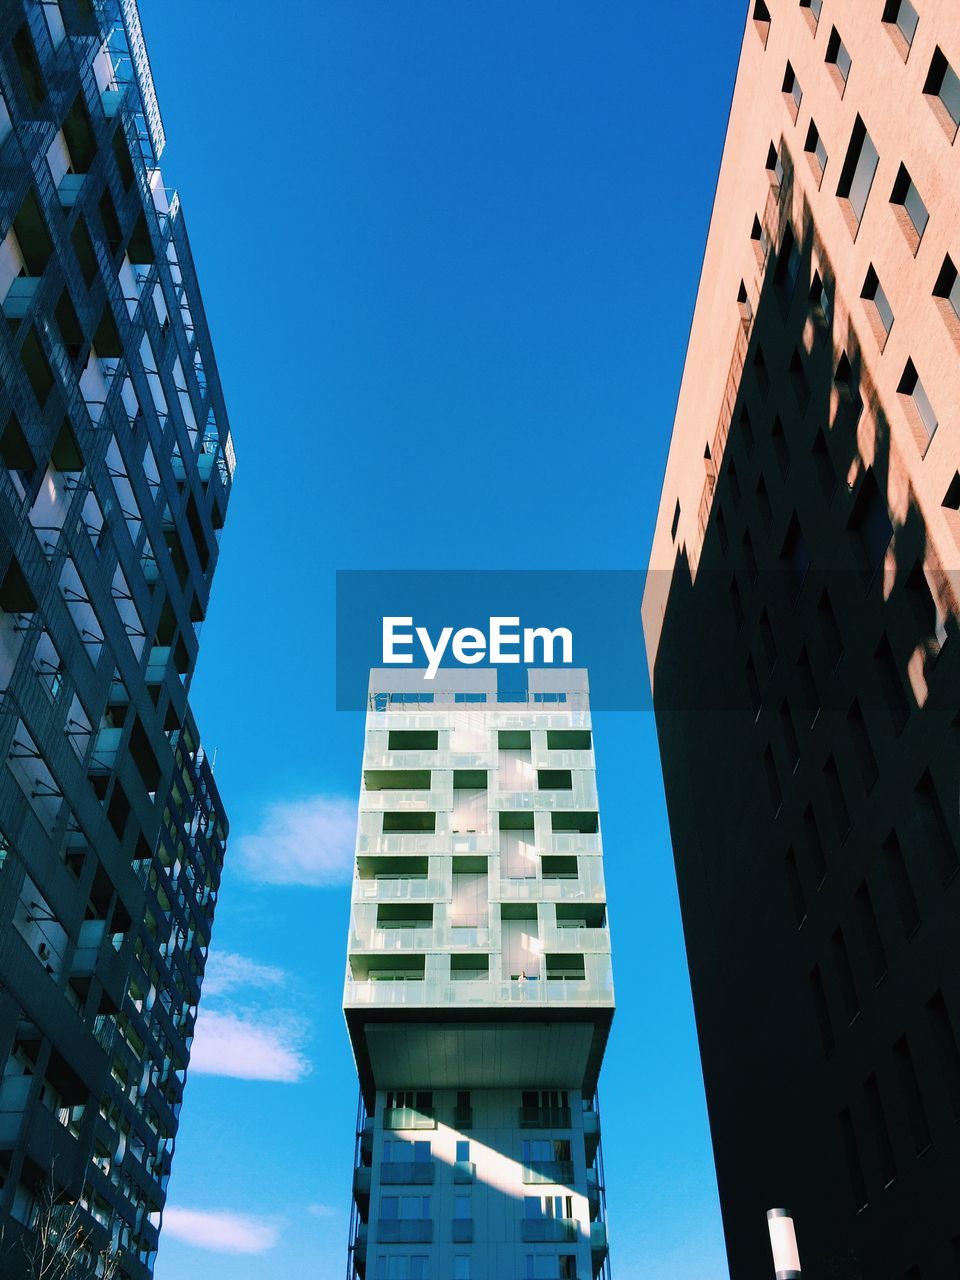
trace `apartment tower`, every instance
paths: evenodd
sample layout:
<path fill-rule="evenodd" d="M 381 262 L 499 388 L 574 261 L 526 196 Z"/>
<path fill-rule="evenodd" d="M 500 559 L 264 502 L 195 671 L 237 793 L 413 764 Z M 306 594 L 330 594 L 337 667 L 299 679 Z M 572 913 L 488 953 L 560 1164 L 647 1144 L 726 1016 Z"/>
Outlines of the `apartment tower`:
<path fill-rule="evenodd" d="M 960 838 L 960 637 L 957 632 L 960 544 L 960 7 L 945 0 L 751 0 L 650 562 L 643 618 L 729 1259 L 733 1280 L 758 1280 L 772 1273 L 765 1212 L 786 1206 L 795 1214 L 803 1274 L 883 1280 L 938 1280 L 960 1276 Z"/>
<path fill-rule="evenodd" d="M 371 672 L 344 1005 L 361 1089 L 348 1280 L 592 1280 L 608 1267 L 596 1084 L 613 1012 L 613 990 L 586 671 L 532 669 L 523 694 L 498 694 L 495 670 L 444 670 L 427 686 L 421 672 L 384 669 Z"/>
<path fill-rule="evenodd" d="M 146 1280 L 153 1265 L 226 837 L 226 820 L 187 700 L 234 470 L 228 425 L 179 199 L 164 185 L 158 165 L 164 137 L 135 3 L 131 0 L 21 0 L 4 4 L 0 26 L 0 810 L 0 1272 L 6 1278 L 67 1273 L 39 1252 L 38 1231 L 74 1258 L 69 1274 L 101 1275 L 108 1262 L 131 1280 Z"/>

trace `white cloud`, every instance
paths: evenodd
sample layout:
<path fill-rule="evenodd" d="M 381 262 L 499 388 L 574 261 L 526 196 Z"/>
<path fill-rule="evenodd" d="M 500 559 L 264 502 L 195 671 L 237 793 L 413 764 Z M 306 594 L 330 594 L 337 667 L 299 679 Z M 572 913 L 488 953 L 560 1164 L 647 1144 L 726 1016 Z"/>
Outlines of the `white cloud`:
<path fill-rule="evenodd" d="M 277 802 L 267 807 L 256 832 L 234 838 L 231 853 L 247 878 L 263 883 L 326 886 L 348 883 L 352 874 L 357 818 L 356 803 L 340 797 L 320 795 L 300 800 Z"/>
<path fill-rule="evenodd" d="M 197 1020 L 195 1036 L 190 1059 L 191 1073 L 225 1076 L 240 1079 L 298 1083 L 310 1072 L 310 1064 L 301 1048 L 304 1035 L 303 1025 L 295 1020 L 265 1019 L 211 1010 L 202 1007 Z"/>
<path fill-rule="evenodd" d="M 262 1219 L 223 1211 L 208 1211 L 192 1210 L 169 1205 L 163 1211 L 162 1228 L 164 1237 L 172 1237 L 192 1246 L 221 1253 L 244 1254 L 260 1254 L 272 1249 L 277 1242 L 279 1234 L 277 1226 Z"/>
<path fill-rule="evenodd" d="M 222 996 L 240 987 L 270 988 L 283 985 L 286 980 L 286 972 L 275 966 L 265 965 L 233 952 L 212 950 L 208 958 L 203 979 L 203 998 Z"/>
<path fill-rule="evenodd" d="M 321 1219 L 327 1219 L 339 1216 L 339 1210 L 332 1206 L 321 1203 L 312 1203 L 307 1206 L 307 1212 L 310 1216 Z"/>

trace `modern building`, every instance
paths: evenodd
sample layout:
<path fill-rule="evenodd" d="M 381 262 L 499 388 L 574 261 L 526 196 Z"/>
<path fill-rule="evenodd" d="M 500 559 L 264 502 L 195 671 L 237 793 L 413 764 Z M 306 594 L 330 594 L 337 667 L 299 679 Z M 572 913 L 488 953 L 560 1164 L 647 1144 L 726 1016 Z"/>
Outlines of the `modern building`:
<path fill-rule="evenodd" d="M 942 1280 L 960 1275 L 960 835 L 960 637 L 956 632 L 960 591 L 960 6 L 941 0 L 751 0 L 650 562 L 643 618 L 731 1274 L 735 1280 L 758 1280 L 772 1273 L 766 1211 L 787 1206 L 795 1216 L 803 1274 L 884 1280 Z"/>
<path fill-rule="evenodd" d="M 101 1275 L 105 1251 L 120 1252 L 120 1275 L 141 1280 L 152 1271 L 226 837 L 226 820 L 187 700 L 235 465 L 227 420 L 180 202 L 163 184 L 158 164 L 164 137 L 134 0 L 21 0 L 4 4 L 0 26 L 0 843 L 0 1271 L 6 1279 L 54 1273 L 27 1264 L 37 1224 L 70 1222 L 69 1247 Z"/>
<path fill-rule="evenodd" d="M 590 1280 L 608 1269 L 597 1081 L 614 1005 L 587 677 L 585 670 L 531 670 L 524 694 L 498 694 L 495 670 L 442 670 L 426 695 L 421 672 L 393 668 L 371 672 L 344 1006 L 361 1087 L 348 1280 Z"/>

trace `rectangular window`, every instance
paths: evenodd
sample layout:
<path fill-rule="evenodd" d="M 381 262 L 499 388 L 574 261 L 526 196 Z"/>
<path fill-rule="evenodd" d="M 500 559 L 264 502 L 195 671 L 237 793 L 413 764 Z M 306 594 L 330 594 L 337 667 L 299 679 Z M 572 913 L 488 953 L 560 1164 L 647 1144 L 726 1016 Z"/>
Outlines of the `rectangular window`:
<path fill-rule="evenodd" d="M 886 501 L 877 485 L 872 467 L 867 472 L 863 480 L 851 513 L 848 527 L 859 547 L 862 563 L 870 580 L 883 563 L 886 552 L 894 533 Z"/>
<path fill-rule="evenodd" d="M 828 869 L 823 844 L 818 825 L 812 806 L 808 805 L 804 812 L 803 819 L 804 842 L 815 874 L 818 889 L 826 878 Z"/>
<path fill-rule="evenodd" d="M 900 1088 L 900 1092 L 908 1118 L 915 1150 L 919 1154 L 930 1145 L 931 1139 L 929 1125 L 911 1051 L 904 1035 L 894 1045 L 894 1057 Z"/>
<path fill-rule="evenodd" d="M 917 254 L 922 237 L 929 221 L 929 213 L 906 167 L 901 163 L 890 198 L 895 217 L 913 254 Z"/>
<path fill-rule="evenodd" d="M 810 298 L 815 319 L 824 330 L 830 326 L 832 319 L 832 310 L 831 287 L 818 270 L 814 275 L 811 285 Z"/>
<path fill-rule="evenodd" d="M 471 1196 L 459 1194 L 454 1196 L 454 1218 L 461 1221 L 472 1218 Z"/>
<path fill-rule="evenodd" d="M 813 31 L 816 32 L 822 9 L 823 0 L 800 0 L 800 7 L 805 11 L 805 15 Z"/>
<path fill-rule="evenodd" d="M 897 1170 L 894 1151 L 887 1123 L 878 1081 L 875 1074 L 871 1074 L 864 1084 L 864 1092 L 867 1114 L 871 1124 L 880 1173 L 884 1186 L 888 1185 L 895 1179 Z"/>
<path fill-rule="evenodd" d="M 882 20 L 902 57 L 906 61 L 914 39 L 919 20 L 917 11 L 910 0 L 887 0 L 883 13 Z"/>
<path fill-rule="evenodd" d="M 822 180 L 828 159 L 828 154 L 824 143 L 814 122 L 811 120 L 804 147 L 819 187 Z"/>
<path fill-rule="evenodd" d="M 946 255 L 933 292 L 934 299 L 957 349 L 960 350 L 960 274 L 950 256 Z"/>
<path fill-rule="evenodd" d="M 855 122 L 837 190 L 838 196 L 852 233 L 855 237 L 863 218 L 879 161 L 879 155 L 859 114 Z"/>
<path fill-rule="evenodd" d="M 842 1144 L 845 1154 L 854 1206 L 859 1212 L 867 1203 L 866 1185 L 857 1141 L 851 1114 L 848 1108 L 844 1108 L 839 1117 Z"/>
<path fill-rule="evenodd" d="M 913 431 L 922 455 L 925 454 L 938 426 L 938 419 L 923 384 L 920 379 L 913 361 L 908 359 L 902 377 L 898 386 L 898 390 L 905 413 Z"/>
<path fill-rule="evenodd" d="M 471 1280 L 471 1260 L 469 1255 L 455 1255 L 453 1260 L 454 1264 L 453 1276 L 453 1280 Z"/>
<path fill-rule="evenodd" d="M 842 96 L 852 67 L 852 61 L 849 53 L 843 43 L 837 28 L 833 27 L 828 42 L 825 60 L 831 75 Z"/>
<path fill-rule="evenodd" d="M 875 652 L 874 661 L 884 698 L 896 735 L 901 733 L 909 717 L 910 706 L 899 671 L 897 662 L 888 638 L 884 635 Z"/>
<path fill-rule="evenodd" d="M 885 951 L 868 886 L 864 880 L 856 891 L 855 899 L 866 950 L 869 957 L 875 982 L 879 982 L 886 974 L 888 969 Z"/>
<path fill-rule="evenodd" d="M 955 140 L 960 124 L 960 78 L 948 62 L 941 49 L 937 47 L 933 56 L 929 72 L 924 87 L 924 93 L 951 143 Z"/>
<path fill-rule="evenodd" d="M 787 62 L 782 87 L 783 96 L 792 120 L 796 122 L 803 96 L 801 87 L 797 79 L 792 64 Z"/>
<path fill-rule="evenodd" d="M 801 257 L 799 247 L 791 227 L 788 225 L 784 233 L 776 268 L 775 281 L 783 296 L 789 302 L 793 295 L 801 266 Z"/>
<path fill-rule="evenodd" d="M 952 1104 L 954 1115 L 960 1118 L 960 1052 L 951 1016 L 942 993 L 938 991 L 927 1003 L 928 1018 L 942 1072 Z"/>
<path fill-rule="evenodd" d="M 844 1007 L 848 1021 L 852 1023 L 859 1015 L 860 1007 L 852 968 L 842 929 L 838 928 L 831 937 L 831 949 L 843 999 Z"/>
<path fill-rule="evenodd" d="M 784 177 L 784 170 L 781 151 L 771 142 L 767 155 L 766 166 L 771 184 L 779 193 Z"/>
<path fill-rule="evenodd" d="M 952 824 L 948 821 L 932 775 L 929 769 L 924 771 L 915 789 L 917 808 L 921 821 L 926 849 L 932 856 L 942 884 L 950 883 L 960 867 L 960 854 L 956 830 L 957 824 L 955 818 Z"/>
<path fill-rule="evenodd" d="M 833 1053 L 835 1046 L 835 1039 L 829 1012 L 829 1008 L 821 973 L 819 966 L 815 966 L 810 975 L 810 983 L 815 1015 L 825 1056 L 829 1057 Z"/>
<path fill-rule="evenodd" d="M 866 314 L 882 352 L 894 322 L 894 314 L 874 268 L 871 264 L 867 272 L 861 292 L 861 297 L 865 304 Z"/>
<path fill-rule="evenodd" d="M 905 939 L 911 937 L 920 925 L 920 913 L 900 844 L 895 832 L 891 832 L 883 846 L 884 861 L 890 886 L 896 903 Z"/>

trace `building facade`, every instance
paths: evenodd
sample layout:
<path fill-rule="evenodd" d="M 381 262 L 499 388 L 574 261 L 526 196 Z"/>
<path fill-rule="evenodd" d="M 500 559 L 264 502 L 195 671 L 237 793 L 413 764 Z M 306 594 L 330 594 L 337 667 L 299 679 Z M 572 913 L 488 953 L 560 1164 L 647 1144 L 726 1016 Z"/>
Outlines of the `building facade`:
<path fill-rule="evenodd" d="M 344 1006 L 361 1088 L 348 1277 L 367 1280 L 592 1280 L 608 1267 L 596 1084 L 613 1012 L 613 993 L 591 725 L 585 671 L 531 670 L 524 695 L 497 694 L 496 671 L 441 671 L 425 696 L 422 673 L 383 669 L 371 672 Z"/>
<path fill-rule="evenodd" d="M 101 1275 L 110 1254 L 122 1276 L 144 1280 L 152 1271 L 227 831 L 226 820 L 187 700 L 235 465 L 227 420 L 179 200 L 164 186 L 158 165 L 164 137 L 134 0 L 10 0 L 0 18 L 0 813 L 0 1267 L 3 1277 L 46 1274 L 33 1257 L 39 1223 L 78 1257 L 75 1271 Z"/>
<path fill-rule="evenodd" d="M 939 1280 L 960 1275 L 960 876 L 960 638 L 957 634 L 960 549 L 960 8 L 941 0 L 751 0 L 650 563 L 643 617 L 729 1259 L 734 1280 L 757 1280 L 771 1273 L 766 1211 L 785 1204 L 794 1212 L 804 1273 L 881 1280 Z"/>

